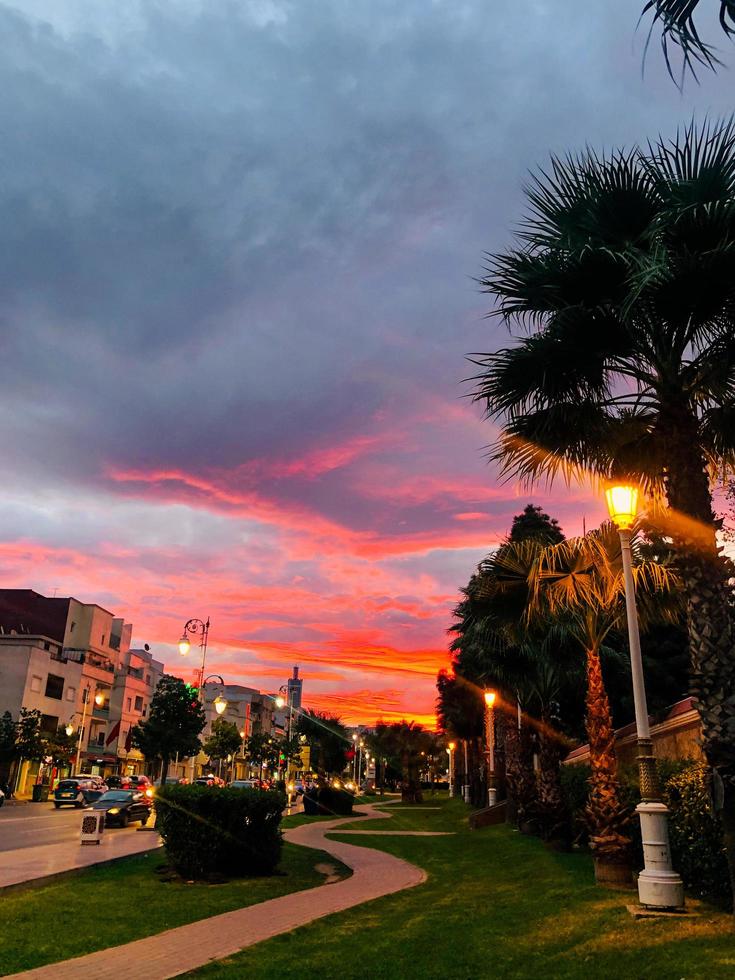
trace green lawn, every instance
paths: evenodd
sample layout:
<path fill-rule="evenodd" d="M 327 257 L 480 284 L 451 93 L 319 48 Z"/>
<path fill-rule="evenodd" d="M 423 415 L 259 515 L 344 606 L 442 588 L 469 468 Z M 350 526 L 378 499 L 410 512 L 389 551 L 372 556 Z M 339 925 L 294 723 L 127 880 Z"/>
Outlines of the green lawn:
<path fill-rule="evenodd" d="M 343 980 L 474 980 L 478 978 L 508 978 L 610 980 L 710 980 L 735 976 L 735 935 L 732 918 L 705 906 L 689 903 L 698 914 L 688 919 L 635 921 L 628 915 L 624 904 L 634 901 L 634 893 L 609 892 L 594 886 L 590 858 L 582 854 L 558 854 L 504 826 L 469 832 L 466 809 L 460 801 L 427 796 L 423 806 L 441 806 L 441 810 L 395 810 L 391 821 L 364 821 L 359 829 L 456 830 L 455 836 L 434 838 L 344 837 L 349 843 L 382 848 L 428 870 L 427 884 L 329 917 L 188 975 L 199 980 L 257 980 L 310 977 Z"/>
<path fill-rule="evenodd" d="M 321 884 L 325 878 L 313 868 L 322 861 L 332 864 L 345 874 L 350 872 L 323 852 L 285 844 L 279 873 L 271 877 L 242 879 L 219 885 L 195 884 L 161 881 L 155 869 L 165 861 L 164 852 L 130 858 L 105 867 L 93 868 L 77 875 L 46 886 L 0 896 L 0 976 L 145 937 L 173 927 Z"/>

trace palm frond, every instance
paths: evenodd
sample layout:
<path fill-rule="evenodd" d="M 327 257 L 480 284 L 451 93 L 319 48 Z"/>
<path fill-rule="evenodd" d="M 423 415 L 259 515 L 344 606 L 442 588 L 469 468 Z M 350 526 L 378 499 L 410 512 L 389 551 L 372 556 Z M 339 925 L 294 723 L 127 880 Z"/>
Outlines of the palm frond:
<path fill-rule="evenodd" d="M 640 19 L 650 12 L 654 13 L 646 47 L 656 26 L 661 25 L 661 44 L 669 76 L 680 86 L 687 70 L 696 78 L 696 64 L 714 70 L 722 64 L 711 46 L 703 41 L 698 32 L 694 19 L 701 0 L 646 0 Z M 735 0 L 720 0 L 720 25 L 727 36 L 735 33 Z M 682 58 L 682 81 L 678 81 L 674 76 L 669 47 L 671 43 L 680 50 Z"/>

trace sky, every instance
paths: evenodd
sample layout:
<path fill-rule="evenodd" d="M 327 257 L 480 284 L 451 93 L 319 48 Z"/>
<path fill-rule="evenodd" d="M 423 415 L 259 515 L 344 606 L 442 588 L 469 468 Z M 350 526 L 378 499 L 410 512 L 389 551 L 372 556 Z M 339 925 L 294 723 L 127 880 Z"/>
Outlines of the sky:
<path fill-rule="evenodd" d="M 584 487 L 525 490 L 500 481 L 485 451 L 495 432 L 469 398 L 467 355 L 513 342 L 477 287 L 485 252 L 506 248 L 523 213 L 523 182 L 552 152 L 618 146 L 673 132 L 691 118 L 732 112 L 733 70 L 688 83 L 681 94 L 667 77 L 655 45 L 642 72 L 645 29 L 635 30 L 642 0 L 592 4 L 585 0 L 142 0 L 0 0 L 0 438 L 4 463 L 0 485 L 0 585 L 95 602 L 134 623 L 134 644 L 148 643 L 171 671 L 189 676 L 194 664 L 179 657 L 175 644 L 190 616 L 211 620 L 207 668 L 228 680 L 274 691 L 300 665 L 306 705 L 337 714 L 349 723 L 410 718 L 433 725 L 436 671 L 448 663 L 447 633 L 458 590 L 528 502 L 541 503 L 572 534 L 602 519 L 602 504 Z M 725 61 L 735 64 L 732 47 L 713 31 Z"/>

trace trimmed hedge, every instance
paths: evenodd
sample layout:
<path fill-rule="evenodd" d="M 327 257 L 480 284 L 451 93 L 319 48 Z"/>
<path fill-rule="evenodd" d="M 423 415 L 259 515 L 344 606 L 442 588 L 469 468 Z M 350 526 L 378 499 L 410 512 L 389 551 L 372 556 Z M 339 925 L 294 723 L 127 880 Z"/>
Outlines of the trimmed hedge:
<path fill-rule="evenodd" d="M 271 874 L 279 863 L 283 839 L 279 827 L 286 800 L 282 793 L 255 789 L 221 788 L 195 785 L 165 785 L 156 794 L 157 827 L 165 844 L 168 857 L 173 866 L 182 876 L 196 879 L 220 875 L 238 877 Z"/>
<path fill-rule="evenodd" d="M 327 815 L 348 816 L 352 814 L 354 799 L 353 793 L 329 786 L 322 786 L 304 793 L 303 799 L 304 811 L 305 815 Z"/>

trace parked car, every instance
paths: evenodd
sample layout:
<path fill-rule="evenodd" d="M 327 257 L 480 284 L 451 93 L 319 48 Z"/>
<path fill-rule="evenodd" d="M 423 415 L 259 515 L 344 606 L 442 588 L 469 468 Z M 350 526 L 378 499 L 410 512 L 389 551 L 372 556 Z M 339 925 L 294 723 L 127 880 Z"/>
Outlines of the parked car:
<path fill-rule="evenodd" d="M 107 784 L 98 777 L 83 774 L 75 777 L 65 778 L 59 781 L 54 792 L 54 805 L 57 810 L 63 805 L 71 805 L 79 808 L 92 803 L 101 797 L 107 790 Z"/>
<path fill-rule="evenodd" d="M 113 790 L 105 793 L 92 805 L 92 809 L 105 811 L 105 824 L 110 825 L 118 825 L 125 828 L 132 821 L 140 821 L 141 826 L 145 826 L 149 818 L 152 805 L 151 799 L 144 793 L 132 790 Z"/>
<path fill-rule="evenodd" d="M 229 787 L 237 789 L 261 789 L 260 781 L 256 779 L 243 779 L 241 780 L 234 780 L 229 783 Z"/>
<path fill-rule="evenodd" d="M 196 779 L 194 784 L 202 785 L 223 787 L 227 784 L 222 779 L 212 774 L 207 774 Z"/>
<path fill-rule="evenodd" d="M 111 775 L 105 780 L 109 790 L 116 789 L 114 790 L 128 789 L 132 788 L 132 777 L 125 775 Z"/>
<path fill-rule="evenodd" d="M 130 790 L 141 792 L 152 798 L 154 793 L 154 786 L 149 777 L 142 775 L 135 775 L 131 777 Z"/>
<path fill-rule="evenodd" d="M 185 785 L 189 782 L 185 777 L 173 776 L 167 776 L 165 781 L 165 785 Z M 156 779 L 153 785 L 157 788 L 161 786 L 161 779 Z"/>

